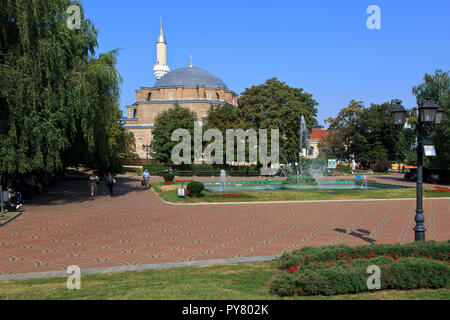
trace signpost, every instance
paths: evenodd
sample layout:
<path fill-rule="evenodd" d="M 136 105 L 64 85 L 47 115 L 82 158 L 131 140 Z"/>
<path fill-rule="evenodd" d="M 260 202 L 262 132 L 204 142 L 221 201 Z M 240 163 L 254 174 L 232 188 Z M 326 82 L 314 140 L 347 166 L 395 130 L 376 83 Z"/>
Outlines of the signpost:
<path fill-rule="evenodd" d="M 337 166 L 336 159 L 328 159 L 328 169 L 336 169 Z"/>
<path fill-rule="evenodd" d="M 177 189 L 178 191 L 178 197 L 185 197 L 185 190 L 183 186 L 183 181 L 181 184 L 181 187 Z"/>

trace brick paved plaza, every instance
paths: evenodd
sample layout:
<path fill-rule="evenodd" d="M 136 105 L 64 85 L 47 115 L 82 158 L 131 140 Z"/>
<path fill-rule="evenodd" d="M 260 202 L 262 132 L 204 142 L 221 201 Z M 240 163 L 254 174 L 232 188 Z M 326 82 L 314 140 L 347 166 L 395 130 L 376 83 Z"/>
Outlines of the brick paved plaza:
<path fill-rule="evenodd" d="M 306 202 L 300 203 L 176 205 L 167 204 L 160 200 L 154 192 L 141 189 L 139 178 L 129 177 L 119 177 L 115 197 L 108 197 L 105 185 L 100 185 L 100 196 L 93 200 L 88 197 L 87 180 L 71 180 L 54 187 L 25 206 L 21 216 L 0 228 L 0 274 L 26 273 L 64 270 L 70 265 L 79 265 L 82 269 L 131 265 L 277 255 L 304 246 L 316 246 L 345 243 L 351 245 L 377 243 L 412 242 L 414 233 L 415 200 Z M 428 240 L 450 240 L 450 199 L 425 200 L 424 205 Z"/>

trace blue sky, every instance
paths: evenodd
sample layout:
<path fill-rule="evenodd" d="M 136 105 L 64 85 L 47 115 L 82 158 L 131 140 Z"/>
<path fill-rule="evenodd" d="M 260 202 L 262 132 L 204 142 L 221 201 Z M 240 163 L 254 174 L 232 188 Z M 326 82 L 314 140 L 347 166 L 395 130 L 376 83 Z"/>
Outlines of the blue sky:
<path fill-rule="evenodd" d="M 189 55 L 193 55 L 193 65 L 208 70 L 223 80 L 229 88 L 239 94 L 251 86 L 260 84 L 273 77 L 311 93 L 318 103 L 318 120 L 322 125 L 325 118 L 335 115 L 353 99 L 362 101 L 367 105 L 399 98 L 407 108 L 415 107 L 415 99 L 411 92 L 413 86 L 421 83 L 425 73 L 434 73 L 435 69 L 450 70 L 450 0 L 421 1 L 411 0 L 391 0 L 301 1 L 229 0 L 225 1 L 115 0 L 81 0 L 87 16 L 99 30 L 99 53 L 120 48 L 117 68 L 124 80 L 121 89 L 121 108 L 135 102 L 135 90 L 143 86 L 153 86 L 155 80 L 152 69 L 156 61 L 156 42 L 159 29 L 159 20 L 162 15 L 168 50 L 168 65 L 173 69 L 189 66 Z M 381 8 L 381 30 L 369 30 L 366 25 L 368 6 L 374 4 Z"/>

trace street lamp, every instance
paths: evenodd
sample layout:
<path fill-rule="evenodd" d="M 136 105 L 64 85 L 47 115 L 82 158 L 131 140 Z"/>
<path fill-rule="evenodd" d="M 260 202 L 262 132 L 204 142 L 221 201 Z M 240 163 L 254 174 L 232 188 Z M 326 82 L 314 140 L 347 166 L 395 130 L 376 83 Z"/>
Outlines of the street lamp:
<path fill-rule="evenodd" d="M 404 107 L 402 106 L 400 101 L 396 101 L 396 104 L 391 112 L 392 118 L 395 125 L 400 125 L 404 123 L 406 118 L 406 111 Z"/>
<path fill-rule="evenodd" d="M 440 107 L 433 102 L 428 100 L 425 103 L 422 107 L 419 107 L 419 115 L 423 122 L 428 123 L 434 123 L 437 111 Z"/>
<path fill-rule="evenodd" d="M 441 124 L 444 112 L 444 109 L 441 107 L 440 106 L 437 110 L 435 117 L 435 124 L 439 125 Z"/>
<path fill-rule="evenodd" d="M 146 160 L 147 170 L 149 165 L 148 163 L 150 150 L 151 150 L 151 145 L 149 144 L 145 145 L 144 143 L 142 146 L 143 149 L 146 153 Z"/>
<path fill-rule="evenodd" d="M 423 203 L 423 158 L 425 145 L 424 136 L 427 134 L 425 124 L 440 124 L 444 113 L 443 109 L 433 102 L 431 101 L 426 101 L 422 106 L 418 108 L 418 124 L 416 130 L 418 137 L 417 141 L 418 143 L 416 151 L 417 153 L 417 176 L 416 199 L 416 213 L 415 217 L 416 225 L 413 229 L 415 232 L 415 241 L 425 241 L 425 233 L 426 229 L 424 226 Z M 391 112 L 392 118 L 395 125 L 403 125 L 405 121 L 407 112 L 404 107 L 400 105 L 400 101 L 397 101 L 396 104 Z M 429 144 L 427 141 L 427 147 Z"/>

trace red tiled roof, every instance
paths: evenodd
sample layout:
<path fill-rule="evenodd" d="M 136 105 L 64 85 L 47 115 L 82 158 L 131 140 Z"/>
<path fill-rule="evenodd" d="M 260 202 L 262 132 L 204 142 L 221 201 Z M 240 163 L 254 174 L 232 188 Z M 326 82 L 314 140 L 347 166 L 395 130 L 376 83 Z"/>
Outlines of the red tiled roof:
<path fill-rule="evenodd" d="M 323 129 L 312 129 L 312 131 L 310 135 L 310 139 L 315 139 L 319 140 L 326 137 L 328 133 L 328 131 Z"/>

